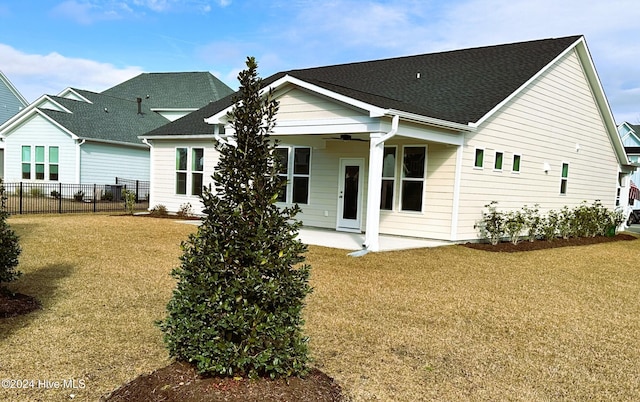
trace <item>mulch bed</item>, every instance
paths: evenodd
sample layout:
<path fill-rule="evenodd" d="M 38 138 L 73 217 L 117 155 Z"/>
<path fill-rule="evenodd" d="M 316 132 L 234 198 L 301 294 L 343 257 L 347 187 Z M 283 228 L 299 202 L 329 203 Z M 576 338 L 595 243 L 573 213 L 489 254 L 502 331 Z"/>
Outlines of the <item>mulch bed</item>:
<path fill-rule="evenodd" d="M 537 240 L 533 242 L 526 240 L 521 241 L 515 245 L 510 242 L 502 242 L 495 245 L 488 243 L 467 243 L 460 245 L 462 246 L 474 249 L 493 252 L 506 252 L 510 253 L 515 252 L 529 251 L 547 249 L 561 247 L 589 245 L 617 241 L 627 241 L 639 239 L 637 237 L 629 234 L 618 234 L 611 237 L 606 236 L 586 237 L 583 238 L 555 239 L 551 241 L 543 240 Z"/>
<path fill-rule="evenodd" d="M 0 318 L 6 318 L 26 314 L 41 308 L 40 302 L 36 299 L 34 297 L 18 293 L 14 293 L 5 288 L 0 288 Z"/>
<path fill-rule="evenodd" d="M 150 374 L 140 376 L 100 399 L 105 402 L 150 402 L 163 401 L 170 402 L 175 401 L 200 402 L 227 401 L 231 402 L 272 401 L 316 401 L 321 402 L 328 401 L 343 401 L 340 388 L 330 377 L 315 368 L 303 379 L 295 377 L 287 379 L 274 380 L 263 378 L 256 379 L 217 377 L 201 378 L 192 365 L 182 362 L 175 362 Z"/>

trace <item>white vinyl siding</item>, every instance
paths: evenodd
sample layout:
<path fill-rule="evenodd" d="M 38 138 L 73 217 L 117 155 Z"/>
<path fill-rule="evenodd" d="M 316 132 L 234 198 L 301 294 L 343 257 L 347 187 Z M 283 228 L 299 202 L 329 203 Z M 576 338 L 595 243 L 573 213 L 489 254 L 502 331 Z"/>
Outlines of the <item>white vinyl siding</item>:
<path fill-rule="evenodd" d="M 149 152 L 148 148 L 136 148 L 100 143 L 95 143 L 87 142 L 80 146 L 81 168 L 81 172 L 80 179 L 82 184 L 114 184 L 116 177 L 125 178 L 135 180 L 148 181 L 150 176 L 149 171 Z"/>
<path fill-rule="evenodd" d="M 219 159 L 219 154 L 215 149 L 213 140 L 187 140 L 183 141 L 163 140 L 161 141 L 153 141 L 153 146 L 151 150 L 153 170 L 151 174 L 151 183 L 150 208 L 160 205 L 164 205 L 168 211 L 177 212 L 183 204 L 190 203 L 194 212 L 200 214 L 203 208 L 200 197 L 189 193 L 191 188 L 187 187 L 187 194 L 183 195 L 176 194 L 176 148 L 203 149 L 203 159 L 202 186 L 212 185 L 211 175 Z"/>
<path fill-rule="evenodd" d="M 463 156 L 463 173 L 461 181 L 458 239 L 477 239 L 477 233 L 473 228 L 474 224 L 480 217 L 484 205 L 494 200 L 498 202 L 499 209 L 517 209 L 525 205 L 540 204 L 541 212 L 580 204 L 584 199 L 589 202 L 599 199 L 609 208 L 613 208 L 615 203 L 618 162 L 583 69 L 575 52 L 570 52 L 545 72 L 480 126 L 476 133 L 468 133 Z M 526 150 L 526 158 L 520 159 L 520 173 L 516 175 L 501 175 L 491 171 L 473 169 L 474 150 L 482 146 L 487 152 L 519 150 Z M 570 164 L 571 177 L 570 190 L 564 197 L 559 195 L 559 181 L 563 161 Z M 552 168 L 545 174 L 543 167 L 546 161 Z"/>
<path fill-rule="evenodd" d="M 58 180 L 52 180 L 64 183 L 76 183 L 76 147 L 75 142 L 69 135 L 50 123 L 39 115 L 35 115 L 13 130 L 7 133 L 5 144 L 5 163 L 4 180 L 8 182 L 35 181 L 35 165 L 30 168 L 30 179 L 22 179 L 22 146 L 29 146 L 31 154 L 31 163 L 35 164 L 35 147 L 40 146 L 45 148 L 45 164 L 50 157 L 49 150 L 53 147 L 58 147 Z M 48 166 L 49 174 L 46 165 L 44 181 L 50 181 L 51 163 Z"/>
<path fill-rule="evenodd" d="M 361 116 L 361 113 L 357 112 L 338 103 L 311 93 L 301 89 L 295 89 L 286 93 L 278 98 L 279 104 L 279 110 L 277 116 L 277 121 L 294 120 L 333 119 L 347 117 Z"/>

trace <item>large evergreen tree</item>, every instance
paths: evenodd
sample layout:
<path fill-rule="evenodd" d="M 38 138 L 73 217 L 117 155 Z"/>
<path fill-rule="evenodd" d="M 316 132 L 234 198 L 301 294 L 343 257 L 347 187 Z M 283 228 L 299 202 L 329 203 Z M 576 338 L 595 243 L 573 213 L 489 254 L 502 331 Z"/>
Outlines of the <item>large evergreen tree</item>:
<path fill-rule="evenodd" d="M 298 207 L 279 208 L 275 203 L 286 185 L 278 176 L 280 167 L 274 151 L 277 144 L 270 139 L 278 106 L 269 93 L 260 95 L 262 81 L 258 76 L 255 58 L 247 58 L 247 69 L 239 74 L 240 87 L 233 110 L 229 115 L 234 131 L 235 141 L 218 143 L 216 147 L 221 155 L 212 177 L 216 189 L 204 189 L 202 196 L 205 215 L 201 226 L 182 246 L 181 265 L 171 273 L 179 282 L 167 307 L 168 315 L 160 324 L 170 355 L 176 359 L 193 363 L 201 374 L 283 377 L 306 374 L 308 359 L 308 340 L 302 333 L 302 311 L 306 295 L 310 293 L 309 281 L 310 267 L 304 263 L 306 248 L 297 238 L 300 222 L 294 218 L 299 211 Z"/>
<path fill-rule="evenodd" d="M 0 177 L 0 284 L 3 282 L 10 282 L 17 279 L 21 273 L 16 270 L 18 263 L 18 257 L 21 252 L 18 237 L 8 224 L 7 221 L 9 214 L 6 210 L 6 196 L 2 180 Z"/>

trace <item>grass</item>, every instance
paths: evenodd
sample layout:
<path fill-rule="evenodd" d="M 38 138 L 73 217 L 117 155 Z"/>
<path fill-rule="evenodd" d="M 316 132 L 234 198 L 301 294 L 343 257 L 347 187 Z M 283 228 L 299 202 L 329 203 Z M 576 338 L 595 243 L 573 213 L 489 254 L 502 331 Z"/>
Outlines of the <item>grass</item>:
<path fill-rule="evenodd" d="M 637 346 L 640 335 L 640 270 L 637 263 L 640 240 L 512 254 L 487 253 L 458 246 L 373 254 L 358 258 L 347 257 L 345 251 L 311 246 L 309 254 L 314 289 L 305 312 L 314 365 L 336 379 L 354 401 L 379 400 L 409 401 L 424 400 L 634 400 L 640 393 L 640 350 Z M 179 242 L 196 228 L 169 220 L 100 215 L 12 217 L 9 222 L 21 237 L 22 253 L 20 269 L 25 275 L 10 288 L 40 298 L 45 309 L 26 316 L 0 320 L 0 378 L 60 381 L 72 379 L 85 385 L 79 389 L 37 389 L 0 390 L 0 401 L 42 400 L 94 400 L 132 378 L 170 363 L 159 331 L 152 323 L 162 317 L 174 283 L 169 273 L 180 254 Z"/>

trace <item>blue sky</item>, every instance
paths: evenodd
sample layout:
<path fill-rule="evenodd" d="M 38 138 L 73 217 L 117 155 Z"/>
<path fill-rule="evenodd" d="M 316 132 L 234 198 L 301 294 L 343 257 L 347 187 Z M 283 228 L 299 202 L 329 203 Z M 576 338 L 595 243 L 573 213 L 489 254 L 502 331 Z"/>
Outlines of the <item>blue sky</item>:
<path fill-rule="evenodd" d="M 143 72 L 209 71 L 232 87 L 236 87 L 236 75 L 244 66 L 244 61 L 248 55 L 257 57 L 260 74 L 264 77 L 282 70 L 392 57 L 579 34 L 584 34 L 616 121 L 640 122 L 640 6 L 636 0 L 420 0 L 357 1 L 349 0 L 285 0 L 263 1 L 211 0 L 30 0 L 16 1 L 0 0 L 0 69 L 28 100 L 32 101 L 44 94 L 56 94 L 69 86 L 98 92 Z"/>

